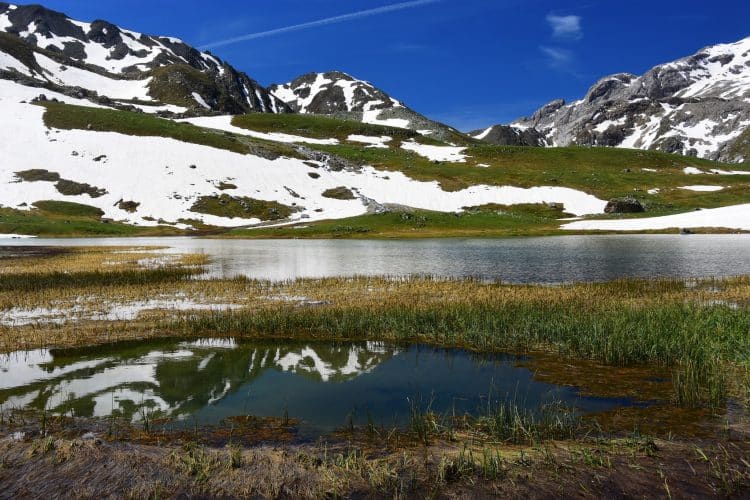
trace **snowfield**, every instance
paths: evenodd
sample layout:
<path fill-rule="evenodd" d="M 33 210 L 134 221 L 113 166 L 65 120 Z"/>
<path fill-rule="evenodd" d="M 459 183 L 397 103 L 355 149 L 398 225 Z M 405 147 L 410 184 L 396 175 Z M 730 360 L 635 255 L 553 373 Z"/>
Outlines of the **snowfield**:
<path fill-rule="evenodd" d="M 562 228 L 568 230 L 594 230 L 627 231 L 662 230 L 674 228 L 721 228 L 741 230 L 750 230 L 750 203 L 713 209 L 707 209 L 680 214 L 659 217 L 615 220 L 583 220 L 563 225 Z"/>
<path fill-rule="evenodd" d="M 300 208 L 291 221 L 333 219 L 365 214 L 372 201 L 446 212 L 461 211 L 464 207 L 488 204 L 563 203 L 567 212 L 577 215 L 601 213 L 607 203 L 589 194 L 569 188 L 542 186 L 527 189 L 507 186 L 500 187 L 479 185 L 455 192 L 444 192 L 437 182 L 416 181 L 399 172 L 383 172 L 369 166 L 355 171 L 329 171 L 324 165 L 314 168 L 298 159 L 282 158 L 272 160 L 159 137 L 136 137 L 115 133 L 78 130 L 48 130 L 43 123 L 44 108 L 26 102 L 38 94 L 40 89 L 24 87 L 8 81 L 0 81 L 0 109 L 5 127 L 12 131 L 0 144 L 0 203 L 4 206 L 23 209 L 40 200 L 71 201 L 101 208 L 107 218 L 139 225 L 156 225 L 143 217 L 175 222 L 184 219 L 196 219 L 211 225 L 232 227 L 259 224 L 259 219 L 232 219 L 194 213 L 189 210 L 199 197 L 224 194 L 273 201 Z M 58 173 L 62 178 L 104 189 L 108 192 L 95 199 L 88 195 L 66 196 L 57 191 L 53 182 L 21 182 L 14 172 L 40 168 Z M 461 148 L 439 148 L 414 144 L 414 150 L 457 162 Z M 229 116 L 190 120 L 198 124 L 253 135 L 250 131 L 230 129 Z M 331 199 L 322 196 L 323 191 L 341 186 L 349 187 L 358 198 L 352 200 Z M 47 95 L 72 104 L 91 105 L 88 101 L 81 101 L 46 91 Z M 133 214 L 117 207 L 120 200 L 140 203 Z M 236 184 L 237 189 L 221 192 L 217 186 L 222 182 Z M 314 180 L 307 174 L 316 172 L 320 177 Z"/>
<path fill-rule="evenodd" d="M 356 142 L 371 145 L 367 147 L 386 149 L 388 148 L 387 142 L 388 143 L 392 141 L 392 137 L 388 136 L 383 136 L 377 137 L 367 136 L 352 134 L 347 137 L 347 140 L 351 142 Z"/>
<path fill-rule="evenodd" d="M 463 147 L 422 145 L 415 142 L 402 142 L 401 147 L 403 149 L 414 152 L 421 156 L 426 158 L 431 161 L 443 162 L 462 163 L 466 162 L 466 155 L 462 154 L 467 148 Z"/>

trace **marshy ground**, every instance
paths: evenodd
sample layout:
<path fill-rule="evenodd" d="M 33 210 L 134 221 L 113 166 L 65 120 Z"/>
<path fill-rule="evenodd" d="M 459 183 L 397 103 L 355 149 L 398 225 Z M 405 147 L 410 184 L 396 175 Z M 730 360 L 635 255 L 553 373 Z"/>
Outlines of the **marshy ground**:
<path fill-rule="evenodd" d="M 750 277 L 715 280 L 638 280 L 553 286 L 505 285 L 468 280 L 349 278 L 269 282 L 244 279 L 200 279 L 206 256 L 164 254 L 153 248 L 71 248 L 0 256 L 0 353 L 52 347 L 86 346 L 170 337 L 324 341 L 372 341 L 454 347 L 480 352 L 504 352 L 529 355 L 518 361 L 533 370 L 538 380 L 579 388 L 582 394 L 603 397 L 629 397 L 659 403 L 577 418 L 562 410 L 543 420 L 510 403 L 473 416 L 449 416 L 415 406 L 406 428 L 350 427 L 314 442 L 296 439 L 293 419 L 240 416 L 215 428 L 175 429 L 159 421 L 80 417 L 76 414 L 5 408 L 0 413 L 0 496 L 59 496 L 61 491 L 79 496 L 272 496 L 277 497 L 366 496 L 470 497 L 496 495 L 519 497 L 572 496 L 660 496 L 664 497 L 747 496 L 750 483 L 750 434 L 746 406 L 750 392 Z"/>

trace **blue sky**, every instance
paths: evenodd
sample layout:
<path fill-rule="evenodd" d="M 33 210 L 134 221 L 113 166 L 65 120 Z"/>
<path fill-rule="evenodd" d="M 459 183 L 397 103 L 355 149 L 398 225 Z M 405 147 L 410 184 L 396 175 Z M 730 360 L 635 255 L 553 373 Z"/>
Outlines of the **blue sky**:
<path fill-rule="evenodd" d="M 104 19 L 134 30 L 153 34 L 177 36 L 198 47 L 250 34 L 257 34 L 243 41 L 214 47 L 210 50 L 265 85 L 287 81 L 305 72 L 338 69 L 374 83 L 419 112 L 467 131 L 529 114 L 553 98 L 577 99 L 600 77 L 615 72 L 642 73 L 654 65 L 688 55 L 706 45 L 739 40 L 750 35 L 750 2 L 739 0 L 631 0 L 620 2 L 601 0 L 559 1 L 537 0 L 417 0 L 390 10 L 380 7 L 408 3 L 404 0 L 224 0 L 211 2 L 192 0 L 39 0 L 47 6 L 82 20 Z M 309 23 L 313 25 L 296 29 L 283 28 Z M 327 18 L 340 18 L 336 21 L 313 23 Z"/>

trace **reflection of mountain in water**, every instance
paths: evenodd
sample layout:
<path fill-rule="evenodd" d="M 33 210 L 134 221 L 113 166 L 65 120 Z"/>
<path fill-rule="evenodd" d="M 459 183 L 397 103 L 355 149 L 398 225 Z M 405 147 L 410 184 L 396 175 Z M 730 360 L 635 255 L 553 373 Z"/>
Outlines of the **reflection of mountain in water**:
<path fill-rule="evenodd" d="M 121 345 L 79 350 L 51 351 L 43 350 L 0 356 L 0 404 L 5 408 L 45 408 L 51 412 L 73 411 L 80 416 L 106 416 L 114 413 L 132 419 L 144 410 L 174 417 L 187 416 L 204 407 L 215 403 L 271 370 L 287 372 L 323 383 L 345 382 L 370 371 L 398 353 L 397 349 L 374 343 L 335 345 L 320 345 L 261 343 L 239 343 L 229 340 L 201 340 L 196 342 Z"/>

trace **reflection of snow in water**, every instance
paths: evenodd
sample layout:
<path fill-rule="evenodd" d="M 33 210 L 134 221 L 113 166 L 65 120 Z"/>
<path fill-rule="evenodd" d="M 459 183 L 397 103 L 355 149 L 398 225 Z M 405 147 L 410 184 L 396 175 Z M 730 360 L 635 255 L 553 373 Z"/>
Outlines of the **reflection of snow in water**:
<path fill-rule="evenodd" d="M 61 411 L 80 400 L 91 416 L 102 417 L 117 412 L 135 420 L 141 418 L 143 412 L 179 418 L 188 415 L 184 407 L 188 402 L 203 401 L 205 405 L 215 405 L 229 395 L 233 388 L 254 379 L 247 374 L 258 374 L 267 369 L 275 369 L 300 375 L 312 376 L 322 382 L 349 380 L 370 371 L 399 351 L 377 342 L 345 347 L 319 346 L 289 347 L 255 347 L 247 345 L 246 356 L 227 359 L 220 357 L 220 351 L 236 351 L 243 347 L 233 339 L 202 339 L 178 343 L 173 350 L 152 350 L 130 358 L 116 352 L 92 359 L 67 361 L 65 356 L 56 357 L 47 349 L 0 355 L 0 405 L 6 408 L 43 407 L 52 412 Z M 199 371 L 205 382 L 175 395 L 172 385 L 180 376 L 190 380 Z M 232 376 L 231 362 L 242 363 L 246 368 Z"/>
<path fill-rule="evenodd" d="M 298 352 L 290 352 L 281 357 L 279 352 L 274 362 L 285 372 L 317 374 L 323 382 L 329 382 L 334 376 L 345 377 L 352 375 L 358 375 L 369 372 L 379 364 L 379 360 L 376 355 L 379 351 L 369 352 L 369 343 L 367 349 L 354 347 L 349 350 L 347 359 L 344 365 L 337 366 L 333 363 L 324 361 L 312 347 L 306 347 Z"/>
<path fill-rule="evenodd" d="M 201 339 L 194 341 L 180 343 L 180 346 L 187 349 L 194 348 L 223 349 L 235 349 L 238 345 L 235 339 L 222 339 L 213 338 L 209 339 Z"/>
<path fill-rule="evenodd" d="M 0 312 L 0 325 L 7 326 L 21 326 L 33 324 L 61 324 L 83 320 L 104 321 L 127 321 L 136 319 L 142 312 L 153 310 L 182 311 L 199 310 L 206 311 L 240 309 L 243 305 L 204 303 L 187 299 L 153 299 L 142 301 L 137 301 L 121 304 L 107 303 L 89 307 L 78 305 L 65 309 L 59 308 L 34 308 L 30 309 L 14 308 Z"/>

